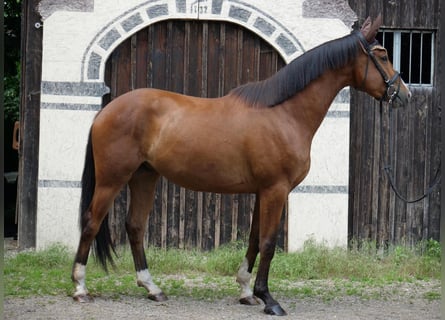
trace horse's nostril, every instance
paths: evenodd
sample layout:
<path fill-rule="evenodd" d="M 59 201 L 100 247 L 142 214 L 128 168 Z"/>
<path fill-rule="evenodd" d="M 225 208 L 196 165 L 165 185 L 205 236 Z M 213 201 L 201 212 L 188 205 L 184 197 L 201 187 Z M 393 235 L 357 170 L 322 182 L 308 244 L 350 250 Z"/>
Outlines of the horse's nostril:
<path fill-rule="evenodd" d="M 412 95 L 411 91 L 408 91 L 408 99 L 411 99 Z"/>

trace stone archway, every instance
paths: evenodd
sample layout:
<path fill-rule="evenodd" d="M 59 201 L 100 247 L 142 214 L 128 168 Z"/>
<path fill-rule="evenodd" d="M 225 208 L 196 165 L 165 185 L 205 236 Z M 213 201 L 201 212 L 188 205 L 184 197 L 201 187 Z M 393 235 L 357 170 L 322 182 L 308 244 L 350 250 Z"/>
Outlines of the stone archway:
<path fill-rule="evenodd" d="M 304 49 L 294 34 L 274 18 L 257 8 L 237 0 L 224 1 L 220 0 L 195 1 L 189 7 L 186 0 L 177 0 L 174 7 L 169 1 L 163 0 L 161 1 L 148 1 L 135 7 L 112 20 L 97 33 L 91 41 L 84 54 L 82 63 L 81 80 L 87 82 L 103 82 L 105 62 L 110 54 L 120 43 L 133 34 L 151 24 L 168 19 L 186 19 L 227 21 L 241 25 L 258 35 L 276 49 L 287 63 L 304 52 Z"/>

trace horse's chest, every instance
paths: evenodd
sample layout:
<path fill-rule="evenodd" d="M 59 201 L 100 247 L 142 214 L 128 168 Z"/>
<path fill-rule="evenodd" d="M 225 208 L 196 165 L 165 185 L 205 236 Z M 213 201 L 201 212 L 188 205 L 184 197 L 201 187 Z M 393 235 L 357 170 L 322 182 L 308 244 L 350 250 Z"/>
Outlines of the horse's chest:
<path fill-rule="evenodd" d="M 310 167 L 310 149 L 301 146 L 298 148 L 294 148 L 287 151 L 286 157 L 287 159 L 283 161 L 283 169 L 287 176 L 290 184 L 293 187 L 297 186 L 307 175 L 309 171 Z"/>

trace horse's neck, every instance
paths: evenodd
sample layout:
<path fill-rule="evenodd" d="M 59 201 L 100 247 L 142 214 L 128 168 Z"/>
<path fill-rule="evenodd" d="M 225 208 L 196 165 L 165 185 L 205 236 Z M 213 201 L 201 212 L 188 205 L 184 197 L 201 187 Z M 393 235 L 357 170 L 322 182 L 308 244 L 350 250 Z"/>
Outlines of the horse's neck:
<path fill-rule="evenodd" d="M 342 88 L 351 84 L 350 73 L 346 70 L 336 70 L 336 72 L 332 71 L 328 71 L 318 78 L 310 83 L 306 88 L 294 96 L 286 102 L 286 106 L 293 115 L 300 123 L 302 120 L 309 131 L 308 134 L 313 136 L 319 127 L 335 97 Z"/>

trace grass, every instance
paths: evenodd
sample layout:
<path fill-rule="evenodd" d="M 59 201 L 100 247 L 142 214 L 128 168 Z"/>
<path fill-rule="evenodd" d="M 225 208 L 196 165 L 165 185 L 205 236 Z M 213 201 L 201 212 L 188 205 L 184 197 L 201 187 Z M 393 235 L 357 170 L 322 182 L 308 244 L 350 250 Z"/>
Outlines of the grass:
<path fill-rule="evenodd" d="M 301 252 L 287 254 L 278 250 L 272 263 L 269 283 L 271 291 L 279 297 L 293 297 L 297 298 L 318 297 L 329 300 L 344 296 L 355 296 L 367 299 L 374 298 L 382 298 L 382 287 L 392 286 L 395 292 L 402 283 L 412 283 L 425 280 L 440 279 L 440 243 L 430 240 L 421 243 L 413 249 L 397 245 L 382 252 L 372 244 L 353 245 L 349 250 L 341 248 L 330 249 L 325 246 L 309 241 Z M 237 297 L 239 288 L 234 279 L 238 268 L 244 256 L 246 248 L 238 243 L 234 243 L 209 252 L 151 248 L 146 251 L 151 273 L 156 281 L 168 296 L 185 296 L 200 299 L 217 299 L 229 296 Z M 73 253 L 61 246 L 54 246 L 44 251 L 38 252 L 28 251 L 5 257 L 4 274 L 5 297 L 25 297 L 37 295 L 65 295 L 70 296 L 73 292 L 73 286 L 70 278 Z M 120 295 L 135 296 L 144 296 L 146 291 L 136 286 L 132 257 L 128 248 L 121 248 L 116 263 L 117 268 L 106 274 L 91 258 L 87 268 L 87 286 L 93 295 L 105 295 L 117 299 Z M 440 287 L 422 294 L 424 299 L 431 300 L 440 299 Z"/>

